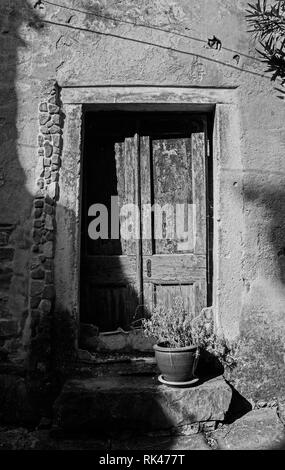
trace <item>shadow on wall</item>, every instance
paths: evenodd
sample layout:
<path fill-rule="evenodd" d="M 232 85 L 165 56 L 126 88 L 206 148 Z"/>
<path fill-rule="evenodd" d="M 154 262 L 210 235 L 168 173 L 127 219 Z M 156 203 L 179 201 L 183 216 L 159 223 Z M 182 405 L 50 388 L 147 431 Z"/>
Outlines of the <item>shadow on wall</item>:
<path fill-rule="evenodd" d="M 20 0 L 11 1 L 7 0 L 1 0 L 0 9 L 0 74 L 1 78 L 0 89 L 0 199 L 1 203 L 0 218 L 0 318 L 0 341 L 5 344 L 9 351 L 14 353 L 17 348 L 21 346 L 21 338 L 24 332 L 27 318 L 28 292 L 28 282 L 27 271 L 31 242 L 31 224 L 30 220 L 33 196 L 26 189 L 26 176 L 23 170 L 18 153 L 18 126 L 23 126 L 25 117 L 19 123 L 19 117 L 16 87 L 17 71 L 17 65 L 21 60 L 20 55 L 21 49 L 30 47 L 22 38 L 20 32 L 20 28 L 30 28 L 37 31 L 41 29 L 37 14 L 28 2 Z M 25 138 L 21 138 L 22 156 L 31 161 L 36 150 L 36 142 L 25 142 Z M 5 355 L 4 349 L 1 355 Z"/>
<path fill-rule="evenodd" d="M 37 312 L 35 307 L 31 309 L 32 314 L 30 319 L 28 310 L 29 296 L 29 270 L 32 259 L 31 218 L 34 196 L 26 190 L 26 177 L 17 151 L 18 131 L 18 99 L 16 90 L 18 55 L 18 49 L 29 46 L 20 38 L 20 28 L 30 27 L 40 31 L 41 24 L 35 11 L 28 2 L 21 0 L 1 0 L 0 8 L 1 24 L 0 29 L 1 75 L 3 79 L 0 90 L 0 121 L 1 131 L 0 153 L 1 170 L 0 186 L 1 209 L 0 218 L 1 229 L 0 266 L 1 295 L 4 287 L 4 294 L 13 306 L 9 309 L 1 301 L 0 320 L 0 395 L 1 399 L 0 424 L 29 425 L 38 424 L 42 417 L 52 418 L 52 408 L 54 400 L 66 376 L 60 367 L 69 361 L 69 369 L 67 373 L 71 372 L 71 361 L 75 358 L 71 346 L 75 344 L 75 326 L 72 322 L 71 312 L 55 312 L 45 315 L 38 321 L 32 316 Z M 30 357 L 29 366 L 33 366 L 32 371 L 15 363 L 12 358 L 23 349 L 23 340 Z M 171 427 L 171 421 L 154 401 L 151 405 L 155 410 L 159 422 Z M 74 213 L 59 205 L 56 208 L 58 216 L 67 217 L 71 220 L 75 220 Z M 27 152 L 37 154 L 36 142 L 27 142 Z M 83 414 L 83 421 L 88 414 L 88 405 Z M 23 157 L 25 144 L 22 144 L 21 152 Z M 101 411 L 104 422 L 104 406 Z M 38 365 L 47 366 L 39 370 Z M 23 311 L 19 308 L 22 301 Z M 13 232 L 10 226 L 15 227 Z"/>
<path fill-rule="evenodd" d="M 258 247 L 264 245 L 269 251 L 268 256 L 271 256 L 273 260 L 274 273 L 280 283 L 284 286 L 285 284 L 285 229 L 285 192 L 280 190 L 278 187 L 274 188 L 274 183 L 270 186 L 258 187 L 255 182 L 255 188 L 246 186 L 244 190 L 244 195 L 246 200 L 255 204 L 257 208 L 261 207 L 264 212 L 264 225 L 259 235 L 258 243 Z M 282 176 L 284 179 L 284 175 L 277 174 L 278 179 Z M 264 239 L 260 239 L 263 235 Z M 260 179 L 263 177 L 260 174 Z"/>
<path fill-rule="evenodd" d="M 30 41 L 32 30 L 37 36 L 37 47 L 42 47 L 40 34 L 44 26 L 32 3 L 25 0 L 1 0 L 0 5 L 0 147 L 0 199 L 1 203 L 0 218 L 0 395 L 1 399 L 0 422 L 4 424 L 30 424 L 38 422 L 41 416 L 50 415 L 52 403 L 64 378 L 60 368 L 74 357 L 75 329 L 70 312 L 61 312 L 44 315 L 31 305 L 31 312 L 29 312 L 29 304 L 30 268 L 33 262 L 32 233 L 34 196 L 26 188 L 26 174 L 21 163 L 24 158 L 27 171 L 34 169 L 37 157 L 37 134 L 30 141 L 28 133 L 19 136 L 18 129 L 26 129 L 24 120 L 28 119 L 28 101 L 25 96 L 21 97 L 26 113 L 22 116 L 19 112 L 17 86 L 33 79 L 32 75 L 18 79 L 18 64 L 22 64 L 21 49 L 27 49 L 24 55 L 33 60 Z M 65 208 L 58 205 L 57 211 L 67 217 Z M 37 107 L 39 103 L 35 103 L 36 113 L 33 117 L 37 127 L 38 114 Z M 74 213 L 69 213 L 70 220 L 75 218 Z M 41 283 L 42 274 L 35 282 Z M 21 155 L 17 150 L 20 141 Z M 30 161 L 32 168 L 27 168 Z M 36 179 L 42 175 L 35 174 Z"/>
<path fill-rule="evenodd" d="M 26 176 L 21 164 L 18 152 L 18 126 L 24 127 L 23 119 L 28 119 L 27 115 L 19 122 L 17 89 L 17 67 L 21 60 L 21 50 L 30 47 L 23 38 L 20 32 L 29 29 L 40 32 L 42 26 L 37 13 L 27 0 L 1 0 L 0 5 L 0 127 L 0 199 L 1 203 L 0 218 L 0 385 L 1 404 L 0 419 L 3 422 L 33 422 L 37 417 L 33 409 L 33 398 L 28 390 L 29 386 L 26 379 L 26 372 L 22 366 L 30 330 L 28 310 L 29 266 L 31 243 L 31 217 L 33 197 L 26 189 Z M 25 141 L 21 135 L 21 145 L 22 155 L 32 162 L 36 152 L 36 142 Z"/>
<path fill-rule="evenodd" d="M 19 319 L 22 330 L 27 314 L 27 280 L 21 271 L 26 261 L 26 256 L 30 241 L 30 228 L 26 220 L 30 218 L 32 197 L 25 188 L 25 175 L 19 160 L 17 149 L 18 134 L 17 129 L 17 123 L 18 107 L 16 89 L 16 83 L 18 55 L 18 50 L 27 46 L 25 42 L 21 37 L 19 31 L 21 27 L 30 23 L 32 28 L 37 28 L 37 16 L 27 3 L 20 0 L 11 1 L 7 0 L 2 0 L 0 4 L 0 75 L 1 79 L 0 86 L 0 199 L 1 203 L 0 218 L 0 318 L 1 322 L 0 333 L 1 347 L 5 339 L 9 339 L 9 348 L 15 348 L 17 342 L 12 339 L 16 335 Z M 30 151 L 35 151 L 32 145 Z M 6 351 L 2 350 L 2 356 Z"/>
<path fill-rule="evenodd" d="M 242 343 L 238 360 L 238 366 L 233 375 L 233 383 L 242 394 L 255 400 L 272 400 L 272 398 L 284 395 L 284 376 L 285 372 L 284 355 L 284 342 L 285 330 L 284 325 L 285 295 L 284 291 L 285 279 L 285 194 L 281 189 L 282 174 L 269 174 L 259 169 L 258 180 L 252 178 L 244 185 L 244 198 L 251 218 L 255 213 L 260 223 L 256 227 L 251 242 L 253 246 L 253 256 L 247 259 L 247 271 L 252 273 L 252 282 L 245 280 L 247 291 L 244 300 L 244 309 L 240 329 Z M 269 177 L 274 177 L 270 183 L 265 182 Z M 247 234 L 250 236 L 250 229 Z"/>

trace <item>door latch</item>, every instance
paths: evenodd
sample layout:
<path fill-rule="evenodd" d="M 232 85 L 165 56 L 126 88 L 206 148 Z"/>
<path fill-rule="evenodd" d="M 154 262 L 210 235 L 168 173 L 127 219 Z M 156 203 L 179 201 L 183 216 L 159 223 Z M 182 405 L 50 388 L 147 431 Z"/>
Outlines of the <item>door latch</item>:
<path fill-rule="evenodd" d="M 147 277 L 151 277 L 151 261 L 152 260 L 148 259 L 146 264 L 147 270 Z"/>

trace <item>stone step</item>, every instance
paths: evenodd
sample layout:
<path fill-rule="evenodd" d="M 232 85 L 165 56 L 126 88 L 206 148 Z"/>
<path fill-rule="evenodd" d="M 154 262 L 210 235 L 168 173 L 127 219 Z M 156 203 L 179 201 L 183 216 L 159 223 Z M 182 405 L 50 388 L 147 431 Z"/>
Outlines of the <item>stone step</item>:
<path fill-rule="evenodd" d="M 174 430 L 187 434 L 191 434 L 200 431 L 199 423 L 223 422 L 229 408 L 232 396 L 231 387 L 227 384 L 222 376 L 206 381 L 195 386 L 185 388 L 177 387 L 171 387 L 159 383 L 157 377 L 133 376 L 110 376 L 102 377 L 70 380 L 66 382 L 54 406 L 54 424 L 64 432 L 81 432 L 101 436 L 110 436 L 125 432 L 130 432 L 138 435 L 155 431 Z"/>
<path fill-rule="evenodd" d="M 154 356 L 139 356 L 141 355 L 132 356 L 129 354 L 111 355 L 105 356 L 96 354 L 95 356 L 86 351 L 80 350 L 79 362 L 77 364 L 77 373 L 83 378 L 85 370 L 87 373 L 86 377 L 110 376 L 125 375 L 123 376 L 132 375 L 145 375 L 154 376 L 159 374 L 155 358 Z"/>

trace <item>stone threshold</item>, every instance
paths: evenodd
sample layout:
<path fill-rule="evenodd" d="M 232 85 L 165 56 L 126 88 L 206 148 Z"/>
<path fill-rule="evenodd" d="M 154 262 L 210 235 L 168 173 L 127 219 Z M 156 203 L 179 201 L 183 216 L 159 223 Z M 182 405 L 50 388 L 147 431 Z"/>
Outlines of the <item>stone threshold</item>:
<path fill-rule="evenodd" d="M 75 378 L 66 381 L 60 394 L 54 404 L 54 417 L 53 422 L 56 429 L 65 433 L 86 433 L 93 436 L 104 437 L 118 436 L 129 432 L 135 435 L 163 432 L 173 435 L 178 434 L 191 435 L 202 431 L 215 429 L 216 424 L 224 421 L 232 399 L 232 389 L 221 376 L 199 383 L 195 386 L 183 388 L 179 387 L 170 387 L 159 383 L 156 375 L 128 375 L 118 374 L 84 378 Z"/>

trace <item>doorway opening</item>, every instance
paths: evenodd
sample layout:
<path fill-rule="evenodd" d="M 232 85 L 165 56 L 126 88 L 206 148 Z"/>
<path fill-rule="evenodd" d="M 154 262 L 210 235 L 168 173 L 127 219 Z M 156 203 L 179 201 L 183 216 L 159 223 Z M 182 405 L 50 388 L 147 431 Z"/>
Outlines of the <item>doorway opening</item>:
<path fill-rule="evenodd" d="M 184 112 L 174 112 L 96 111 L 86 108 L 83 117 L 83 159 L 81 217 L 80 317 L 80 322 L 96 325 L 101 333 L 121 328 L 126 331 L 139 324 L 142 317 L 150 315 L 154 306 L 159 302 L 167 306 L 175 295 L 183 296 L 184 304 L 189 311 L 199 314 L 202 308 L 212 304 L 213 198 L 211 145 L 212 125 L 212 115 Z"/>

